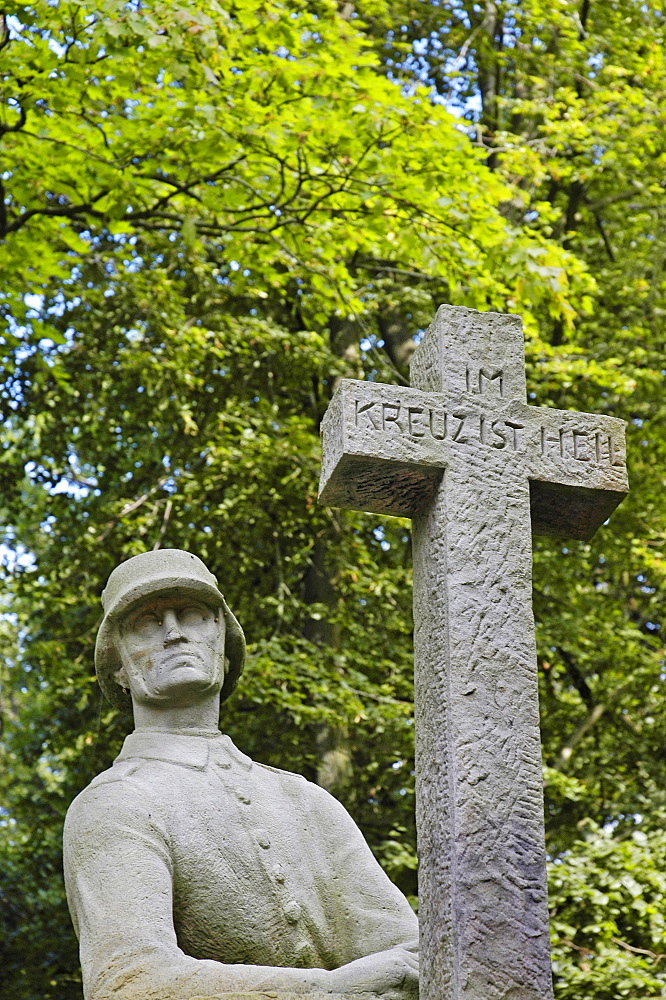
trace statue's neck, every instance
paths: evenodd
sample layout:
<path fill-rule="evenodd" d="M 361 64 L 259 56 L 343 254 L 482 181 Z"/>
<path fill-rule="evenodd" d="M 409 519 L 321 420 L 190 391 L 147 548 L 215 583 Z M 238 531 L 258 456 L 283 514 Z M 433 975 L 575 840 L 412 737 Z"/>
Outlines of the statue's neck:
<path fill-rule="evenodd" d="M 159 731 L 197 735 L 219 733 L 219 691 L 206 698 L 198 700 L 192 704 L 171 706 L 154 703 L 141 703 L 133 700 L 133 712 L 136 731 Z"/>
<path fill-rule="evenodd" d="M 166 735 L 189 736 L 211 738 L 219 737 L 223 734 L 219 728 L 211 729 L 189 728 L 178 728 L 174 729 L 161 727 L 155 727 L 147 728 L 135 727 L 134 732 L 139 734 L 156 733 Z"/>

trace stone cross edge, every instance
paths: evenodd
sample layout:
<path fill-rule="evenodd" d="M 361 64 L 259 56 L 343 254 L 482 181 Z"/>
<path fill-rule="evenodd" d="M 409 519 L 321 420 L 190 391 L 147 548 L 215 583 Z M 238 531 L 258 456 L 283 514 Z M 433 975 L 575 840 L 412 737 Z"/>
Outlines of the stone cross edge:
<path fill-rule="evenodd" d="M 412 357 L 410 388 L 348 379 L 341 380 L 322 423 L 323 453 L 319 500 L 326 505 L 413 518 L 415 697 L 421 958 L 421 1000 L 550 1000 L 553 994 L 550 965 L 536 659 L 531 587 L 531 532 L 588 540 L 628 492 L 624 422 L 614 417 L 527 405 L 522 322 L 518 316 L 442 306 Z"/>

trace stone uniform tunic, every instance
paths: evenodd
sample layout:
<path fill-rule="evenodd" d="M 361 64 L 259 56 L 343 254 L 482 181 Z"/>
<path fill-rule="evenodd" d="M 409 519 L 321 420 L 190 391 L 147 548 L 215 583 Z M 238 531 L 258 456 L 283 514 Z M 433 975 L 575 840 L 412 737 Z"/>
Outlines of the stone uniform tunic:
<path fill-rule="evenodd" d="M 86 999 L 99 1000 L 106 997 L 175 1000 L 236 990 L 276 988 L 270 967 L 333 969 L 365 956 L 418 938 L 418 921 L 402 893 L 388 880 L 347 811 L 324 790 L 297 775 L 253 763 L 222 733 L 209 736 L 137 732 L 130 734 L 112 768 L 97 777 L 70 805 L 64 832 L 66 888 L 74 925 L 79 937 Z"/>

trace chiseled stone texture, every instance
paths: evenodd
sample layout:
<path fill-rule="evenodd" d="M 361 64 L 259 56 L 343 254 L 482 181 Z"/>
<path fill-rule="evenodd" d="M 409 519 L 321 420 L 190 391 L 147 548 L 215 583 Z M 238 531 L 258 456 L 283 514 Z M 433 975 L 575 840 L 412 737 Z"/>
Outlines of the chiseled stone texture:
<path fill-rule="evenodd" d="M 191 1000 L 377 1000 L 377 993 L 332 994 L 328 993 L 290 993 L 270 991 L 266 992 L 262 990 L 250 992 L 228 992 L 211 995 L 191 997 Z"/>
<path fill-rule="evenodd" d="M 532 532 L 589 539 L 627 493 L 624 423 L 619 418 L 527 405 L 524 375 L 515 364 L 500 365 L 502 353 L 523 358 L 522 334 L 519 317 L 443 307 L 411 359 L 412 388 L 344 379 L 337 390 L 321 425 L 324 442 L 319 500 L 330 505 L 410 517 L 426 509 L 433 499 L 443 469 L 457 463 L 473 462 L 477 470 L 496 465 L 505 479 L 515 476 L 529 483 Z M 471 364 L 464 351 L 485 333 L 486 343 L 495 345 L 485 365 Z M 436 346 L 446 367 L 437 368 L 433 361 Z"/>
<path fill-rule="evenodd" d="M 588 539 L 628 492 L 623 422 L 611 417 L 529 406 L 526 397 L 522 329 L 519 317 L 443 306 L 413 356 L 410 388 L 343 380 L 321 426 L 324 446 L 320 499 L 328 504 L 413 517 L 417 808 L 421 945 L 420 1000 L 550 1000 L 552 992 L 549 945 L 535 638 L 531 599 L 531 531 Z"/>
<path fill-rule="evenodd" d="M 96 778 L 71 804 L 65 827 L 65 878 L 70 909 L 80 941 L 85 997 L 94 1000 L 178 1000 L 245 991 L 256 998 L 280 975 L 305 984 L 321 969 L 331 969 L 418 938 L 418 921 L 406 900 L 381 869 L 347 811 L 325 791 L 300 776 L 253 763 L 224 735 L 197 736 L 136 732 L 130 735 L 112 768 Z"/>

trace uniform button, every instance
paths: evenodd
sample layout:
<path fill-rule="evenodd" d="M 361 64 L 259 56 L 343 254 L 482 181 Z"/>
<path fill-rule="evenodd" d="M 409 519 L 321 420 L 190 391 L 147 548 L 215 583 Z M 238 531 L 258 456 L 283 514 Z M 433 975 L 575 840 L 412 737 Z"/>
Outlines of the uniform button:
<path fill-rule="evenodd" d="M 260 847 L 267 850 L 270 846 L 270 838 L 265 830 L 259 830 L 256 834 L 256 839 Z"/>
<path fill-rule="evenodd" d="M 278 883 L 283 884 L 285 880 L 285 875 L 284 870 L 280 864 L 275 864 L 271 870 L 272 875 Z"/>
<path fill-rule="evenodd" d="M 301 905 L 296 901 L 291 900 L 284 908 L 284 913 L 286 918 L 289 923 L 294 924 L 298 922 L 301 912 Z"/>
<path fill-rule="evenodd" d="M 242 803 L 247 805 L 251 804 L 251 800 L 243 791 L 236 789 L 236 794 L 238 798 Z"/>

